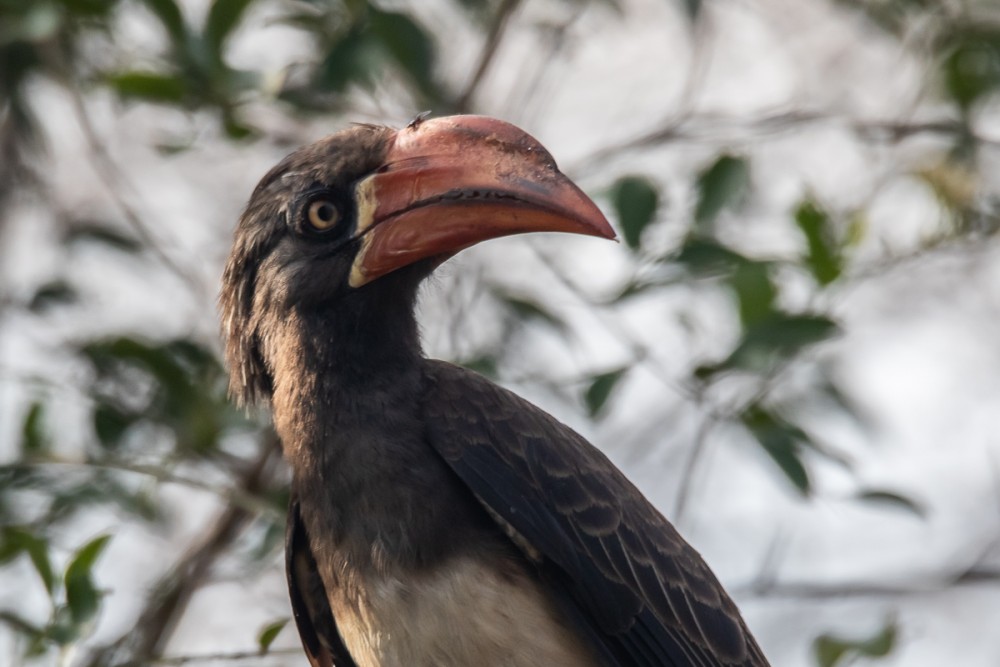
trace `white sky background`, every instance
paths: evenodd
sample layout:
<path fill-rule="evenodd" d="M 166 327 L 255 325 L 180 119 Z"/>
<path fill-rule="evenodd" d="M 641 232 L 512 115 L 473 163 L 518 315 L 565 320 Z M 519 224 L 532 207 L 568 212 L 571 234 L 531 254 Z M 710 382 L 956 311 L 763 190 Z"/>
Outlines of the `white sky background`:
<path fill-rule="evenodd" d="M 823 631 L 863 638 L 893 615 L 901 626 L 901 645 L 882 665 L 992 667 L 1000 663 L 1000 589 L 995 582 L 948 587 L 947 580 L 979 561 L 1000 568 L 1000 335 L 1000 253 L 984 242 L 901 265 L 875 278 L 853 280 L 827 302 L 847 333 L 821 351 L 872 423 L 868 430 L 819 409 L 807 424 L 818 438 L 853 459 L 853 472 L 811 460 L 819 497 L 801 501 L 756 446 L 731 430 L 716 429 L 680 528 L 730 588 L 773 665 L 811 666 L 810 642 Z M 865 142 L 849 129 L 849 120 L 936 118 L 939 113 L 920 64 L 861 19 L 820 0 L 707 1 L 697 47 L 675 4 L 661 0 L 627 0 L 622 18 L 595 2 L 569 25 L 564 48 L 550 53 L 544 25 L 567 23 L 579 9 L 575 3 L 531 2 L 519 12 L 476 101 L 476 110 L 516 122 L 540 139 L 569 173 L 596 196 L 621 173 L 650 173 L 664 186 L 665 202 L 653 241 L 669 248 L 690 216 L 692 176 L 724 148 L 751 158 L 754 192 L 747 209 L 723 221 L 727 242 L 754 256 L 793 256 L 802 249 L 788 214 L 808 192 L 835 211 L 866 206 L 872 229 L 859 251 L 859 264 L 912 250 L 939 226 L 941 212 L 930 190 L 899 173 L 936 162 L 946 146 L 930 137 L 894 145 Z M 57 340 L 120 328 L 156 336 L 215 334 L 214 294 L 236 216 L 257 179 L 291 147 L 275 140 L 244 146 L 213 140 L 213 122 L 145 106 L 123 106 L 98 94 L 88 101 L 98 134 L 115 162 L 127 171 L 132 199 L 166 249 L 207 286 L 201 298 L 193 300 L 179 281 L 141 258 L 120 259 L 98 248 L 66 260 L 51 244 L 52 222 L 29 212 L 6 230 L 0 249 L 0 276 L 17 294 L 62 271 L 83 287 L 87 304 L 44 319 L 0 321 L 0 367 L 70 382 L 80 372 L 47 352 Z M 470 271 L 533 294 L 580 327 L 574 351 L 550 331 L 527 332 L 519 367 L 507 369 L 512 381 L 541 366 L 558 378 L 606 370 L 624 361 L 626 350 L 608 323 L 585 308 L 539 262 L 539 252 L 594 295 L 612 293 L 628 274 L 625 248 L 588 239 L 514 239 L 479 246 L 448 265 L 426 291 L 422 309 L 429 353 L 450 355 L 451 327 L 469 328 L 473 340 L 492 333 L 471 328 L 482 312 L 461 278 Z M 640 371 L 621 389 L 609 418 L 594 426 L 571 404 L 524 382 L 513 386 L 580 430 L 608 453 L 670 518 L 684 454 L 696 427 L 679 397 Z M 117 533 L 96 571 L 101 583 L 112 588 L 96 639 L 111 639 L 129 626 L 148 584 L 213 517 L 219 503 L 209 495 L 171 486 L 164 493 L 176 509 L 167 536 L 98 513 L 65 538 L 69 546 L 110 527 Z M 220 580 L 199 594 L 174 637 L 172 652 L 184 655 L 252 649 L 261 625 L 289 613 L 281 567 L 274 567 L 251 574 L 223 562 Z M 724 308 L 689 291 L 636 300 L 621 312 L 619 325 L 656 346 L 659 364 L 682 374 L 695 356 L 723 353 L 735 333 Z M 114 216 L 64 93 L 42 86 L 54 186 L 63 210 Z M 449 25 L 440 60 L 445 77 L 460 84 L 471 68 L 479 37 L 441 2 L 420 7 L 424 23 Z M 289 30 L 271 27 L 238 36 L 233 46 L 233 65 L 278 67 L 303 53 Z M 587 156 L 666 124 L 682 118 L 692 137 L 594 163 Z M 20 384 L 0 378 L 0 443 L 14 441 L 27 398 Z M 926 507 L 926 518 L 856 502 L 850 497 L 864 486 L 898 490 Z M 831 118 L 766 136 L 745 129 L 754 118 L 788 110 L 814 111 Z M 42 605 L 29 594 L 35 585 L 27 566 L 0 572 L 0 607 Z M 319 122 L 293 127 L 264 111 L 251 119 L 296 144 L 337 129 Z M 154 141 L 198 131 L 193 149 L 167 159 L 151 148 Z M 358 119 L 403 124 L 415 109 L 371 106 Z M 781 585 L 816 589 L 811 593 L 761 595 L 752 586 L 763 571 Z M 81 440 L 71 421 L 83 408 L 66 397 L 63 442 L 68 452 Z M 157 36 L 138 18 L 127 35 L 143 48 Z M 677 317 L 693 315 L 702 337 L 680 333 Z M 263 658 L 259 663 L 305 665 L 300 656 Z M 16 652 L 0 628 L 0 663 Z M 299 642 L 289 626 L 276 645 L 293 648 Z M 675 410 L 676 424 L 653 418 Z"/>

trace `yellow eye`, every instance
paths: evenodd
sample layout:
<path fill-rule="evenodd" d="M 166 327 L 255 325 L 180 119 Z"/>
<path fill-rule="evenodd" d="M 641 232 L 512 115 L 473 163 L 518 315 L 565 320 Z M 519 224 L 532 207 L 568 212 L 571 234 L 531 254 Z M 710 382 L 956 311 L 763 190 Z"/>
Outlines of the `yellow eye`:
<path fill-rule="evenodd" d="M 320 199 L 310 203 L 307 213 L 308 223 L 315 229 L 319 231 L 328 231 L 336 225 L 340 218 L 338 210 L 332 202 Z"/>

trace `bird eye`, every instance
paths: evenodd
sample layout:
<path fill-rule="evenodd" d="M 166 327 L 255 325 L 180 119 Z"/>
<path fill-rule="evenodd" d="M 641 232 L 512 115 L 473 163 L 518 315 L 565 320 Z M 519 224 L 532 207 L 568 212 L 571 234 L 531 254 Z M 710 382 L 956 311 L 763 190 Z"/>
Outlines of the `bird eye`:
<path fill-rule="evenodd" d="M 336 206 L 330 201 L 323 199 L 319 199 L 310 203 L 307 212 L 307 223 L 314 229 L 318 231 L 328 231 L 334 227 L 340 220 L 340 215 Z"/>

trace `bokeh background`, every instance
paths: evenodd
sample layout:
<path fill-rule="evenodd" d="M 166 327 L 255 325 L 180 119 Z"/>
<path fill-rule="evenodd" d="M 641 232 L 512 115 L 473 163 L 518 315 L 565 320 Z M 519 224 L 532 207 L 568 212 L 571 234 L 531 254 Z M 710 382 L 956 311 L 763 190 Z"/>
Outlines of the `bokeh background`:
<path fill-rule="evenodd" d="M 517 123 L 541 140 L 614 221 L 621 243 L 563 237 L 517 237 L 486 243 L 449 262 L 422 292 L 421 317 L 427 353 L 475 368 L 526 396 L 582 432 L 617 462 L 703 554 L 735 597 L 774 666 L 880 665 L 994 667 L 1000 663 L 1000 103 L 1000 4 L 987 0 L 0 0 L 0 663 L 14 665 L 304 665 L 285 594 L 281 553 L 286 474 L 265 414 L 244 415 L 227 404 L 214 299 L 234 224 L 257 178 L 292 148 L 357 121 L 403 125 L 421 111 L 486 113 Z"/>

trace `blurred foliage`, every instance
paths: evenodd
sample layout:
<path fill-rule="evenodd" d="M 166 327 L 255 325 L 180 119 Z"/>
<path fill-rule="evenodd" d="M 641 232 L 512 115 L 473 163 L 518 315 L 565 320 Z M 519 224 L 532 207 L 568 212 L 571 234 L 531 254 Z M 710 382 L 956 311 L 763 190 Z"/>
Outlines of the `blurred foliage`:
<path fill-rule="evenodd" d="M 894 620 L 890 619 L 885 622 L 882 628 L 869 638 L 860 640 L 845 639 L 831 635 L 821 635 L 814 643 L 814 652 L 819 667 L 835 667 L 842 665 L 850 664 L 858 658 L 878 658 L 887 656 L 891 653 L 896 644 L 898 629 Z"/>
<path fill-rule="evenodd" d="M 258 635 L 258 643 L 261 653 L 265 653 L 269 650 L 271 645 L 291 619 L 287 618 L 283 618 L 269 623 L 261 629 Z"/>
<path fill-rule="evenodd" d="M 612 188 L 611 199 L 617 215 L 620 229 L 629 249 L 638 250 L 642 244 L 642 233 L 655 220 L 654 216 L 659 205 L 659 195 L 654 183 L 645 177 L 637 176 L 625 176 L 616 181 Z"/>
<path fill-rule="evenodd" d="M 110 539 L 110 535 L 103 535 L 89 541 L 72 554 L 62 575 L 57 577 L 50 562 L 50 543 L 27 528 L 5 526 L 0 534 L 0 563 L 4 563 L 24 554 L 28 556 L 44 586 L 50 602 L 50 618 L 41 625 L 23 617 L 15 610 L 0 610 L 0 621 L 22 634 L 26 640 L 24 652 L 26 658 L 43 656 L 50 646 L 67 647 L 89 636 L 95 625 L 103 593 L 95 585 L 91 574 L 94 566 Z"/>
<path fill-rule="evenodd" d="M 698 198 L 694 213 L 694 220 L 698 230 L 706 234 L 712 234 L 712 225 L 721 212 L 730 208 L 736 208 L 744 201 L 749 189 L 750 182 L 749 165 L 745 159 L 723 154 L 710 166 L 698 176 L 697 187 Z"/>
<path fill-rule="evenodd" d="M 173 455 L 204 457 L 217 452 L 227 431 L 244 426 L 244 419 L 226 399 L 224 372 L 214 354 L 188 340 L 170 341 L 164 344 L 151 344 L 129 338 L 88 343 L 79 352 L 92 363 L 96 375 L 89 394 L 94 398 L 93 429 L 103 450 L 114 451 L 126 446 L 130 436 L 137 430 L 146 431 L 157 426 L 165 428 L 173 437 L 169 446 Z M 137 448 L 149 452 L 148 439 L 141 435 Z"/>
<path fill-rule="evenodd" d="M 842 274 L 844 266 L 843 250 L 835 239 L 836 229 L 828 213 L 812 202 L 806 201 L 801 204 L 795 213 L 795 221 L 807 241 L 807 254 L 802 260 L 820 286 L 826 286 L 838 279 Z"/>
<path fill-rule="evenodd" d="M 343 113 L 356 93 L 399 96 L 407 107 L 444 113 L 461 106 L 439 60 L 438 45 L 450 38 L 447 27 L 425 25 L 409 4 L 359 0 L 212 0 L 200 14 L 191 3 L 169 0 L 0 0 L 0 201 L 33 172 L 31 160 L 42 152 L 44 103 L 31 84 L 43 79 L 79 96 L 108 90 L 123 102 L 210 115 L 224 141 L 252 141 L 260 137 L 251 107 L 262 104 L 289 116 Z M 165 518 L 158 487 L 162 481 L 185 484 L 275 509 L 286 502 L 278 484 L 244 484 L 268 435 L 266 426 L 233 410 L 225 398 L 225 376 L 214 346 L 194 337 L 150 341 L 127 331 L 110 331 L 98 338 L 70 341 L 59 351 L 80 366 L 87 425 L 78 448 L 59 440 L 51 389 L 32 387 L 22 417 L 17 458 L 0 466 L 0 566 L 30 565 L 52 610 L 47 619 L 26 618 L 11 610 L 0 611 L 0 621 L 19 633 L 25 657 L 46 657 L 88 637 L 99 614 L 103 593 L 92 571 L 112 536 L 102 535 L 70 551 L 61 546 L 65 527 L 83 512 L 99 508 L 154 527 Z M 662 174 L 629 171 L 604 186 L 634 271 L 612 299 L 590 304 L 614 322 L 632 299 L 694 286 L 721 296 L 731 307 L 734 335 L 712 358 L 696 359 L 678 383 L 694 405 L 743 433 L 795 494 L 815 493 L 811 468 L 817 460 L 844 462 L 809 433 L 794 405 L 777 391 L 791 368 L 812 367 L 812 384 L 796 394 L 824 394 L 846 413 L 851 404 L 817 361 L 843 328 L 824 298 L 856 278 L 855 249 L 864 232 L 865 210 L 837 211 L 808 195 L 782 219 L 801 240 L 800 253 L 786 257 L 755 256 L 733 241 L 729 225 L 755 202 L 754 165 L 750 156 L 720 148 L 690 175 L 688 210 L 667 199 Z M 940 163 L 908 174 L 931 188 L 951 222 L 945 237 L 996 232 L 995 205 L 979 196 L 974 159 L 981 139 L 973 128 L 977 110 L 994 101 L 1000 82 L 1000 19 L 953 12 L 930 0 L 839 0 L 889 34 L 900 38 L 916 24 L 932 32 L 933 39 L 913 41 L 907 48 L 923 49 L 939 101 L 959 119 L 943 128 L 952 152 Z M 258 14 L 300 36 L 310 55 L 277 73 L 242 69 L 232 64 L 230 45 Z M 648 350 L 634 349 L 634 358 L 618 367 L 586 370 L 579 379 L 573 399 L 588 418 L 601 421 L 649 358 Z M 537 325 L 571 339 L 566 316 L 534 296 L 492 289 L 507 334 Z M 75 220 L 61 238 L 67 254 L 93 243 L 135 256 L 152 251 L 148 239 L 100 221 Z M 823 635 L 814 643 L 817 665 L 831 667 L 859 657 L 877 658 L 894 650 L 897 628 L 891 621 L 873 637 L 857 642 Z M 46 318 L 87 298 L 77 286 L 58 275 L 40 282 L 23 302 L 0 302 L 33 318 Z M 493 0 L 453 0 L 455 13 L 485 35 L 508 3 Z M 248 560 L 273 558 L 281 542 L 281 525 L 258 515 Z M 117 46 L 115 37 L 131 19 L 153 28 L 163 42 L 135 53 Z M 924 516 L 923 506 L 897 490 L 861 489 L 856 499 Z M 510 352 L 501 345 L 471 353 L 465 365 L 501 378 Z M 704 2 L 676 0 L 694 32 L 705 13 Z M 288 619 L 262 627 L 256 641 L 266 653 Z M 666 250 L 658 233 L 683 218 L 683 232 Z M 788 273 L 807 278 L 806 298 L 790 294 Z M 742 382 L 732 401 L 709 403 L 735 382 Z M 887 128 L 901 137 L 911 128 Z M 625 3 L 607 2 L 621 14 Z"/>
<path fill-rule="evenodd" d="M 922 504 L 910 497 L 896 492 L 880 489 L 863 489 L 857 494 L 857 498 L 862 501 L 870 503 L 883 504 L 909 513 L 919 518 L 926 518 L 926 511 Z"/>
<path fill-rule="evenodd" d="M 591 418 L 596 418 L 604 414 L 607 402 L 615 388 L 626 374 L 627 368 L 621 368 L 594 376 L 586 390 L 584 397 L 588 413 Z"/>

